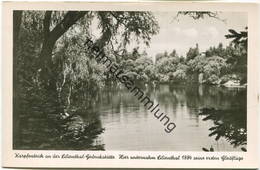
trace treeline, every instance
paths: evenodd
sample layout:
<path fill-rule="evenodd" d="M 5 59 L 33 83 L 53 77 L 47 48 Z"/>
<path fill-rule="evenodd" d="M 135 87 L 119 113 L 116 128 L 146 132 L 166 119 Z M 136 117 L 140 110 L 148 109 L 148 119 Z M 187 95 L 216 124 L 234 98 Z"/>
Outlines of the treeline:
<path fill-rule="evenodd" d="M 136 47 L 131 53 L 127 53 L 118 61 L 118 65 L 134 80 L 137 82 L 148 83 L 200 83 L 218 85 L 231 81 L 241 85 L 245 84 L 247 79 L 247 49 L 245 43 L 237 42 L 231 42 L 228 46 L 224 47 L 222 43 L 215 47 L 211 47 L 204 52 L 201 52 L 197 43 L 195 47 L 190 48 L 185 56 L 181 56 L 177 54 L 176 50 L 174 50 L 170 53 L 166 52 L 156 54 L 155 61 L 154 63 L 151 56 L 150 58 L 145 51 L 141 52 Z"/>
<path fill-rule="evenodd" d="M 194 48 L 190 48 L 185 57 L 178 55 L 174 49 L 169 55 L 167 52 L 161 53 L 156 55 L 155 68 L 158 82 L 193 82 L 209 84 L 223 84 L 229 81 L 237 82 L 240 84 L 245 84 L 247 77 L 247 50 L 245 45 L 240 43 L 236 43 L 232 42 L 227 47 L 223 47 L 223 44 L 221 43 L 216 47 L 211 47 L 204 52 L 200 52 L 198 44 Z"/>
<path fill-rule="evenodd" d="M 119 85 L 106 69 L 104 65 L 96 62 L 95 57 L 88 49 L 85 43 L 88 38 L 93 39 L 100 48 L 104 50 L 105 54 L 136 82 L 149 83 L 195 82 L 213 84 L 221 84 L 231 80 L 235 80 L 242 84 L 246 83 L 247 67 L 247 29 L 239 32 L 231 29 L 226 37 L 233 41 L 225 48 L 221 43 L 216 47 L 211 47 L 205 52 L 201 52 L 198 45 L 190 49 L 185 56 L 179 56 L 175 50 L 170 53 L 165 52 L 161 54 L 157 54 L 155 61 L 143 51 L 135 47 L 132 51 L 127 51 L 126 47 L 130 42 L 130 38 L 135 39 L 148 45 L 152 36 L 159 32 L 159 26 L 156 20 L 150 12 L 98 12 L 88 11 L 84 13 L 79 12 L 37 11 L 20 11 L 19 15 L 15 16 L 14 20 L 17 27 L 13 28 L 16 34 L 14 44 L 14 60 L 15 68 L 14 73 L 15 91 L 18 98 L 23 98 L 23 93 L 30 95 L 29 89 L 47 90 L 49 94 L 54 94 L 65 103 L 70 105 L 71 99 L 79 94 L 91 102 L 96 98 L 98 91 L 108 85 Z M 91 26 L 94 19 L 98 20 L 101 33 L 100 37 L 94 39 L 91 33 L 92 28 Z M 69 28 L 65 28 L 60 25 L 68 23 Z M 122 32 L 126 26 L 132 28 Z M 122 41 L 116 41 L 115 38 L 121 38 Z M 57 38 L 52 40 L 52 34 Z"/>
<path fill-rule="evenodd" d="M 119 85 L 102 64 L 96 62 L 93 55 L 85 45 L 86 39 L 90 38 L 95 40 L 96 45 L 103 49 L 106 55 L 120 67 L 130 77 L 137 82 L 148 83 L 195 82 L 213 84 L 222 84 L 229 80 L 233 80 L 238 81 L 242 84 L 246 83 L 247 66 L 247 30 L 239 32 L 231 29 L 226 37 L 234 40 L 225 48 L 221 43 L 216 47 L 212 47 L 202 53 L 198 46 L 189 49 L 186 56 L 179 56 L 174 49 L 171 53 L 165 52 L 161 54 L 157 54 L 155 63 L 147 53 L 136 48 L 131 51 L 126 51 L 126 45 L 130 43 L 130 38 L 135 37 L 137 41 L 141 41 L 148 45 L 152 36 L 158 33 L 159 29 L 158 23 L 151 13 L 147 12 L 95 12 L 89 11 L 84 13 L 76 12 L 65 12 L 23 11 L 19 18 L 17 18 L 19 26 L 13 31 L 17 33 L 17 39 L 14 43 L 14 60 L 17 66 L 14 72 L 14 77 L 17 85 L 17 89 L 21 88 L 17 93 L 26 91 L 31 88 L 51 90 L 60 98 L 69 102 L 69 98 L 81 94 L 92 100 L 98 90 L 108 85 Z M 91 20 L 97 19 L 102 32 L 99 38 L 93 39 L 91 33 Z M 70 22 L 70 27 L 65 28 L 59 26 L 65 22 Z M 57 34 L 54 44 L 50 34 Z M 127 26 L 132 30 L 119 31 Z M 121 37 L 121 41 L 115 41 L 116 37 Z M 71 20 L 64 20 L 66 16 Z"/>

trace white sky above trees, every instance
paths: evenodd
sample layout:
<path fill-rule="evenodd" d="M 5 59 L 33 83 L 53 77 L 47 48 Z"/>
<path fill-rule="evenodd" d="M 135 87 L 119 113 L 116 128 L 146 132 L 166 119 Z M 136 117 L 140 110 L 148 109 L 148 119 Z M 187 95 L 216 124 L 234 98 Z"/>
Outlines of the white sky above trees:
<path fill-rule="evenodd" d="M 195 47 L 197 42 L 201 53 L 211 46 L 217 46 L 221 42 L 225 47 L 230 41 L 225 38 L 225 35 L 228 34 L 228 29 L 233 29 L 239 31 L 245 30 L 245 28 L 247 25 L 247 14 L 240 12 L 219 12 L 218 16 L 221 20 L 214 18 L 206 17 L 203 19 L 194 20 L 192 17 L 188 16 L 180 15 L 176 20 L 177 12 L 153 12 L 154 15 L 159 23 L 160 29 L 158 34 L 153 36 L 149 47 L 147 47 L 143 44 L 138 44 L 135 42 L 133 40 L 129 46 L 129 50 L 137 46 L 140 48 L 140 53 L 145 49 L 148 55 L 154 59 L 156 54 L 165 52 L 166 51 L 169 53 L 175 49 L 179 55 L 185 56 L 190 47 Z M 95 35 L 101 34 L 95 27 L 92 33 L 92 34 Z M 96 21 L 93 22 L 96 28 L 97 24 Z"/>
<path fill-rule="evenodd" d="M 224 36 L 228 33 L 228 29 L 232 29 L 240 31 L 244 29 L 247 25 L 247 13 L 229 12 L 223 12 L 219 13 L 220 20 L 214 18 L 206 17 L 203 19 L 195 20 L 189 16 L 185 16 L 181 15 L 175 20 L 177 13 L 169 12 L 159 13 L 154 13 L 154 14 L 158 21 L 160 26 L 160 32 L 153 37 L 149 48 L 146 48 L 148 55 L 154 57 L 157 53 L 165 51 L 171 52 L 175 48 L 177 52 L 177 54 L 185 56 L 190 47 L 195 47 L 196 43 L 198 43 L 200 51 L 203 52 L 211 46 L 217 46 L 221 42 L 225 47 L 231 40 L 227 40 Z M 224 19 L 226 21 L 220 21 Z"/>

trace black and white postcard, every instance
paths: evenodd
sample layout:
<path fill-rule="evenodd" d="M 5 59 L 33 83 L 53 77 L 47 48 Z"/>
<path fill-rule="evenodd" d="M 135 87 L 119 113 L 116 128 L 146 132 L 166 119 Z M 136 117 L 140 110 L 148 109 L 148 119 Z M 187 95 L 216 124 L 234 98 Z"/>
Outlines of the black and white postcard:
<path fill-rule="evenodd" d="M 5 2 L 4 7 L 3 37 L 4 107 L 3 118 L 4 122 L 3 167 L 47 167 L 84 168 L 89 167 L 150 168 L 257 168 L 257 146 L 258 122 L 259 60 L 260 30 L 259 3 L 193 2 L 121 2 L 104 3 L 70 2 Z"/>

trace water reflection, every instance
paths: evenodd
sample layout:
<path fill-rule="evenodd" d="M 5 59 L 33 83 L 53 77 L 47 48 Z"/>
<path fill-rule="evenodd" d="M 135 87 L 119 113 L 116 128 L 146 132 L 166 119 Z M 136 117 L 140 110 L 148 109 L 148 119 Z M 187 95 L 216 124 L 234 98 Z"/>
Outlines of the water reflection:
<path fill-rule="evenodd" d="M 206 121 L 210 120 L 214 122 L 214 125 L 210 128 L 210 132 L 209 136 L 215 136 L 215 140 L 219 140 L 222 137 L 226 139 L 228 141 L 235 147 L 241 147 L 241 150 L 246 151 L 245 146 L 247 143 L 247 134 L 246 121 L 247 123 L 246 114 L 246 95 L 245 91 L 241 91 L 237 93 L 237 96 L 240 101 L 240 105 L 232 105 L 234 106 L 227 109 L 218 108 L 220 109 L 212 108 L 205 108 L 201 109 L 201 111 L 200 115 L 206 116 L 202 120 Z"/>
<path fill-rule="evenodd" d="M 168 117 L 178 126 L 170 133 L 166 133 L 162 124 L 137 99 L 134 95 L 125 89 L 107 88 L 99 92 L 99 95 L 92 98 L 79 96 L 71 101 L 71 107 L 68 108 L 63 106 L 57 107 L 59 102 L 55 100 L 55 97 L 48 96 L 44 97 L 46 93 L 41 94 L 39 98 L 30 94 L 39 94 L 39 92 L 32 92 L 25 96 L 18 107 L 20 112 L 19 117 L 20 126 L 18 135 L 14 136 L 17 141 L 14 146 L 14 149 L 29 149 L 96 150 L 117 150 L 170 151 L 202 151 L 202 148 L 214 148 L 214 151 L 238 151 L 245 150 L 246 142 L 246 89 L 232 89 L 213 86 L 191 85 L 161 85 L 155 88 L 148 87 L 143 89 L 149 98 L 160 105 L 160 110 L 168 115 Z"/>
<path fill-rule="evenodd" d="M 66 107 L 65 105 L 61 105 L 57 97 L 53 95 L 51 96 L 46 92 L 39 91 L 35 92 L 33 88 L 30 92 L 21 96 L 20 104 L 16 106 L 16 115 L 19 115 L 19 119 L 14 120 L 20 127 L 15 131 L 19 131 L 14 136 L 15 141 L 13 145 L 13 149 L 32 150 L 102 150 L 104 149 L 103 144 L 97 140 L 97 136 L 104 131 L 98 116 L 86 103 L 80 107 L 79 106 L 82 102 L 77 101 L 78 105 L 74 103 L 76 100 L 73 101 L 73 107 Z M 33 94 L 41 94 L 38 96 Z"/>
<path fill-rule="evenodd" d="M 211 131 L 207 130 L 215 126 L 214 120 L 203 121 L 203 116 L 199 115 L 201 108 L 229 109 L 239 107 L 237 110 L 240 115 L 246 116 L 246 112 L 240 109 L 243 105 L 245 110 L 246 102 L 243 97 L 244 96 L 239 95 L 242 90 L 245 94 L 245 89 L 231 89 L 213 86 L 191 85 L 161 85 L 154 89 L 147 88 L 147 95 L 156 103 L 160 103 L 160 109 L 167 113 L 177 126 L 177 128 L 170 134 L 165 133 L 164 128 L 156 118 L 139 103 L 135 96 L 123 89 L 113 91 L 109 90 L 102 93 L 102 99 L 98 106 L 98 110 L 102 124 L 105 129 L 104 133 L 99 136 L 105 145 L 105 150 L 149 150 L 198 151 L 202 151 L 202 147 L 213 146 L 216 151 L 224 151 L 241 150 L 238 148 L 234 148 L 233 146 L 227 138 L 221 138 L 217 141 L 212 137 L 208 136 Z M 226 122 L 230 123 L 237 120 L 225 116 Z M 230 116 L 237 113 L 230 112 Z"/>

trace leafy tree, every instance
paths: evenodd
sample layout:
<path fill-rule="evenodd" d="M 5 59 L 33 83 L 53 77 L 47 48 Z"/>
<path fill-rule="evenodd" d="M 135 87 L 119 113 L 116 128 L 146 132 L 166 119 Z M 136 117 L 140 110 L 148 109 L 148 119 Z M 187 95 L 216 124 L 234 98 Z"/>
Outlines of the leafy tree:
<path fill-rule="evenodd" d="M 187 61 L 188 61 L 195 58 L 195 57 L 200 55 L 198 44 L 197 43 L 195 48 L 190 48 L 186 55 L 186 57 Z"/>
<path fill-rule="evenodd" d="M 245 31 L 236 32 L 236 31 L 231 29 L 229 30 L 230 34 L 228 34 L 227 33 L 226 38 L 231 39 L 233 39 L 231 44 L 230 47 L 231 50 L 229 52 L 231 53 L 227 61 L 231 66 L 231 70 L 240 77 L 240 83 L 243 84 L 247 82 L 247 45 L 248 37 L 247 28 L 246 26 Z"/>
<path fill-rule="evenodd" d="M 198 73 L 202 73 L 203 71 L 203 69 L 206 64 L 206 57 L 202 55 L 199 55 L 197 56 L 193 59 L 192 60 L 188 60 L 187 64 L 189 68 L 188 69 L 189 74 L 196 73 L 194 72 Z"/>
<path fill-rule="evenodd" d="M 187 65 L 179 63 L 177 66 L 177 68 L 175 72 L 173 72 L 171 80 L 172 78 L 172 80 L 181 81 L 186 81 L 187 79 L 187 69 L 188 69 Z"/>
<path fill-rule="evenodd" d="M 217 56 L 212 56 L 214 57 L 207 58 L 206 63 L 208 63 L 204 66 L 203 70 L 204 76 L 204 81 L 207 83 L 215 84 L 219 84 L 218 80 L 219 81 L 222 75 L 223 71 L 227 66 L 225 59 L 222 58 Z"/>
<path fill-rule="evenodd" d="M 156 63 L 155 63 L 159 81 L 162 82 L 178 81 L 182 81 L 185 80 L 185 79 L 187 68 L 185 64 L 185 61 L 183 57 L 179 57 L 175 49 L 169 54 L 169 56 L 167 52 L 164 52 L 164 54 L 160 54 L 160 53 L 156 55 Z"/>
<path fill-rule="evenodd" d="M 55 88 L 55 78 L 57 73 L 54 72 L 55 68 L 55 65 L 53 65 L 53 59 L 56 56 L 52 54 L 56 44 L 56 43 L 67 31 L 80 27 L 89 28 L 84 24 L 89 23 L 95 18 L 99 20 L 99 27 L 102 33 L 100 37 L 97 39 L 96 44 L 102 48 L 106 45 L 112 44 L 112 39 L 117 37 L 121 37 L 121 43 L 118 47 L 125 47 L 130 41 L 131 36 L 135 36 L 138 41 L 141 40 L 148 46 L 152 35 L 156 34 L 158 31 L 158 25 L 153 15 L 149 12 L 127 12 L 102 11 L 98 12 L 90 11 L 70 11 L 66 12 L 48 11 L 45 12 L 41 12 L 41 17 L 37 17 L 33 19 L 33 24 L 41 27 L 42 35 L 43 36 L 42 47 L 39 56 L 39 65 L 41 69 L 41 74 L 46 83 L 53 88 Z M 88 28 L 84 32 L 88 32 Z M 26 18 L 27 16 L 23 16 Z M 85 36 L 89 36 L 88 34 Z"/>
<path fill-rule="evenodd" d="M 209 49 L 205 51 L 205 56 L 207 57 L 218 56 L 223 58 L 227 58 L 226 49 L 224 48 L 222 43 L 218 43 L 220 44 L 216 47 L 210 47 Z"/>
<path fill-rule="evenodd" d="M 149 82 L 153 80 L 155 76 L 154 73 L 154 67 L 152 59 L 146 56 L 144 56 L 140 57 L 140 58 L 136 60 L 135 65 L 135 69 L 137 74 L 139 74 L 141 75 L 137 77 L 137 79 L 145 82 Z"/>

